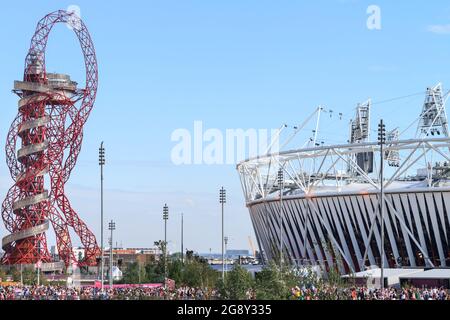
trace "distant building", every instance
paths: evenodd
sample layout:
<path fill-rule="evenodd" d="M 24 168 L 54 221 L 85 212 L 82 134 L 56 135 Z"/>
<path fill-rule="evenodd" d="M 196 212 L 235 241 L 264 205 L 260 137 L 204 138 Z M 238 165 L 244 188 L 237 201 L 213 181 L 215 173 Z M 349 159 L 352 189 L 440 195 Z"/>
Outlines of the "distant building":
<path fill-rule="evenodd" d="M 117 266 L 121 270 L 127 269 L 130 264 L 137 263 L 141 266 L 144 266 L 149 263 L 156 261 L 158 261 L 162 253 L 158 248 L 118 248 L 113 250 L 113 266 Z M 106 248 L 104 253 L 105 265 L 109 267 L 109 255 L 110 249 Z"/>
<path fill-rule="evenodd" d="M 158 248 L 154 247 L 155 248 L 113 248 L 113 266 L 119 268 L 121 270 L 125 270 L 130 264 L 137 263 L 142 266 L 154 261 L 158 261 L 162 252 Z M 85 251 L 83 247 L 74 247 L 73 252 L 74 256 L 79 260 L 83 259 L 85 255 Z M 107 270 L 109 266 L 110 252 L 110 248 L 106 247 L 104 249 L 104 260 L 105 270 Z M 58 258 L 57 248 L 55 247 L 51 247 L 52 255 Z M 90 272 L 98 272 L 98 266 L 88 268 Z"/>
<path fill-rule="evenodd" d="M 227 250 L 226 253 L 226 255 L 228 258 L 237 259 L 240 257 L 246 257 L 250 256 L 250 254 L 249 250 Z"/>

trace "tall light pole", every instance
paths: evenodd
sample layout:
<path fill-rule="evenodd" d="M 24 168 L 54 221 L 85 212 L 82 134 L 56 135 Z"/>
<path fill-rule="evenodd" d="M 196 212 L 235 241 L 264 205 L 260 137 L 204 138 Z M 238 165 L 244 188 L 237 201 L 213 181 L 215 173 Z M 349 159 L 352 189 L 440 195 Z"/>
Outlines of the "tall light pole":
<path fill-rule="evenodd" d="M 284 178 L 284 174 L 283 169 L 279 168 L 277 177 L 280 193 L 280 202 L 279 223 L 280 228 L 279 233 L 279 237 L 280 241 L 279 245 L 280 265 L 280 269 L 282 269 L 283 265 L 283 224 L 284 220 L 283 215 L 283 198 Z"/>
<path fill-rule="evenodd" d="M 110 289 L 114 288 L 113 287 L 113 269 L 112 271 L 113 263 L 113 232 L 116 228 L 115 223 L 112 219 L 109 223 L 109 230 L 111 231 L 110 238 L 110 255 L 109 260 L 110 264 L 109 269 L 109 279 Z"/>
<path fill-rule="evenodd" d="M 104 251 L 103 232 L 104 222 L 103 217 L 104 219 L 104 212 L 103 214 L 104 209 L 103 200 L 104 202 L 103 191 L 103 184 L 104 180 L 103 169 L 106 162 L 105 161 L 105 148 L 103 147 L 104 143 L 102 141 L 99 150 L 99 163 L 101 170 L 101 259 L 101 271 L 100 269 L 101 277 L 101 289 L 103 292 L 104 286 Z"/>
<path fill-rule="evenodd" d="M 385 241 L 384 236 L 385 238 L 384 232 L 384 192 L 384 145 L 386 142 L 386 136 L 385 125 L 381 119 L 378 128 L 378 142 L 380 146 L 380 196 L 379 194 L 380 202 L 381 230 L 381 289 L 384 290 L 384 265 L 385 261 L 384 257 L 385 255 L 384 251 L 385 251 L 384 247 Z"/>
<path fill-rule="evenodd" d="M 222 233 L 221 237 L 222 255 L 222 278 L 223 282 L 225 279 L 225 275 L 224 258 L 224 206 L 226 202 L 226 191 L 223 186 L 220 190 L 220 195 L 219 200 L 221 205 L 222 215 Z"/>
<path fill-rule="evenodd" d="M 165 289 L 167 289 L 167 244 L 167 221 L 169 217 L 169 209 L 166 203 L 164 207 L 163 206 L 163 210 L 164 230 L 164 265 L 165 285 Z"/>
<path fill-rule="evenodd" d="M 182 212 L 181 217 L 181 259 L 183 265 L 184 263 L 184 215 Z"/>

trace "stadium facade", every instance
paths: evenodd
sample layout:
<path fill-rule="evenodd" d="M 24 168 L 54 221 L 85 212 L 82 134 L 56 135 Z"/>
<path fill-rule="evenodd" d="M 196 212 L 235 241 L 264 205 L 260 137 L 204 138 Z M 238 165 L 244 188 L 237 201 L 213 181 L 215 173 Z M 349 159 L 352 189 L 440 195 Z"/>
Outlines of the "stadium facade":
<path fill-rule="evenodd" d="M 421 113 L 414 123 L 417 131 L 413 138 L 404 138 L 403 133 L 396 129 L 387 132 L 383 151 L 379 142 L 370 140 L 371 127 L 370 114 L 372 104 L 370 100 L 357 106 L 355 118 L 351 120 L 349 140 L 344 144 L 328 145 L 317 141 L 319 121 L 312 137 L 303 148 L 289 151 L 271 152 L 239 163 L 237 168 L 260 250 L 267 260 L 278 260 L 282 250 L 284 259 L 292 264 L 319 266 L 325 271 L 337 266 L 342 273 L 359 272 L 370 266 L 380 266 L 382 260 L 386 268 L 413 267 L 450 268 L 450 142 L 445 105 L 448 94 L 443 94 L 442 85 L 438 85 L 427 89 L 425 102 Z M 289 140 L 306 127 L 307 121 L 298 126 Z M 326 110 L 319 106 L 314 114 L 318 117 Z M 382 250 L 382 228 L 384 224 L 384 250 Z M 384 170 L 382 176 L 380 171 L 382 162 Z M 380 196 L 383 185 L 384 197 Z M 380 199 L 385 199 L 383 208 Z"/>

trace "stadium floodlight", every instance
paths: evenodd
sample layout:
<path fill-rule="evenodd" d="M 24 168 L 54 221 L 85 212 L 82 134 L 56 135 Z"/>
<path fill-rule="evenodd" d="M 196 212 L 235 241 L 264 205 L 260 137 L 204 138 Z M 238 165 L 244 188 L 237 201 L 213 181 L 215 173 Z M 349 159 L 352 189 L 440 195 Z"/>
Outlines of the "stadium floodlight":
<path fill-rule="evenodd" d="M 104 143 L 102 140 L 99 150 L 99 164 L 101 171 L 101 258 L 100 256 L 101 264 L 101 270 L 100 268 L 101 276 L 101 289 L 103 292 L 104 286 L 104 219 L 104 183 L 104 167 L 106 163 L 105 156 L 105 152 Z"/>
<path fill-rule="evenodd" d="M 280 239 L 279 247 L 280 269 L 282 269 L 283 265 L 283 212 L 283 200 L 284 178 L 284 173 L 282 168 L 281 167 L 278 171 L 277 178 L 278 185 L 280 192 L 280 201 L 279 222 L 279 241 Z"/>
<path fill-rule="evenodd" d="M 219 201 L 221 205 L 221 209 L 222 227 L 221 243 L 222 251 L 222 280 L 225 281 L 225 276 L 224 253 L 224 206 L 226 202 L 226 191 L 223 186 L 220 190 L 219 197 Z"/>
<path fill-rule="evenodd" d="M 110 240 L 110 256 L 109 260 L 110 264 L 109 269 L 109 279 L 110 289 L 114 288 L 113 287 L 113 273 L 112 269 L 113 265 L 113 232 L 116 228 L 115 222 L 112 219 L 109 223 L 109 230 L 111 231 Z"/>
<path fill-rule="evenodd" d="M 381 222 L 381 272 L 380 276 L 381 288 L 383 291 L 384 287 L 384 262 L 385 264 L 384 255 L 385 257 L 384 250 L 384 233 L 385 235 L 384 228 L 384 146 L 386 142 L 386 129 L 383 120 L 380 120 L 378 127 L 378 143 L 380 147 L 380 193 L 379 197 Z"/>

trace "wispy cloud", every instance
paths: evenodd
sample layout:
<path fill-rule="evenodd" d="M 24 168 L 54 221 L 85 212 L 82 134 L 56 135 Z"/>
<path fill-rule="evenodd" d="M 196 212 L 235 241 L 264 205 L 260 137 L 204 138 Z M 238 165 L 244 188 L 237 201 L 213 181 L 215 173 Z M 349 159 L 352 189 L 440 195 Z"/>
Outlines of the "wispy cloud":
<path fill-rule="evenodd" d="M 450 24 L 444 24 L 440 25 L 431 25 L 427 27 L 427 31 L 437 34 L 445 35 L 450 34 Z"/>

